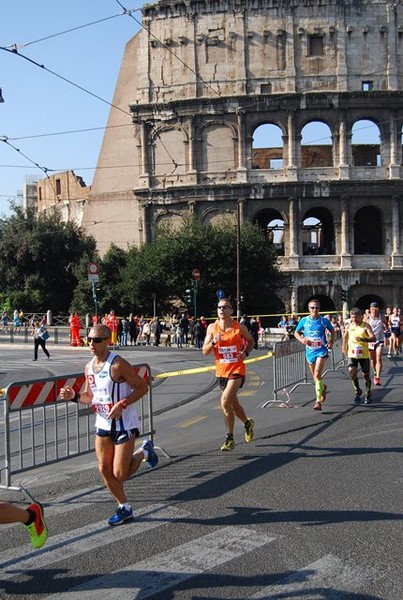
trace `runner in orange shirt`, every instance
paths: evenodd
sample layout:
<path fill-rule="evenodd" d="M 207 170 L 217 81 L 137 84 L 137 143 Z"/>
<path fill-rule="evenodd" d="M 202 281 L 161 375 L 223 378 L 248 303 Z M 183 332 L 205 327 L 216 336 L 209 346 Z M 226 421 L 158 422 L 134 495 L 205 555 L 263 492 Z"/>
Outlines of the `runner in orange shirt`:
<path fill-rule="evenodd" d="M 253 433 L 254 423 L 253 419 L 247 417 L 243 408 L 239 402 L 237 395 L 238 391 L 244 384 L 246 372 L 244 361 L 254 347 L 254 340 L 245 325 L 239 323 L 231 318 L 232 310 L 231 302 L 223 297 L 218 303 L 218 320 L 208 326 L 202 351 L 205 356 L 214 351 L 216 363 L 216 375 L 222 392 L 221 399 L 221 407 L 224 417 L 227 433 L 225 441 L 221 447 L 221 451 L 230 451 L 235 447 L 234 434 L 234 428 L 235 416 L 241 420 L 245 428 L 245 441 L 250 443 L 253 439 Z"/>

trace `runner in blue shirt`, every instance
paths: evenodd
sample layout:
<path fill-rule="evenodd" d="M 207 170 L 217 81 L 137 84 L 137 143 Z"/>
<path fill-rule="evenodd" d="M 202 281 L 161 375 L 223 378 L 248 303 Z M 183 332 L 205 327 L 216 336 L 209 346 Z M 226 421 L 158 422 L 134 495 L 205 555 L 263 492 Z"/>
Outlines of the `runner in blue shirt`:
<path fill-rule="evenodd" d="M 326 361 L 328 357 L 328 350 L 333 343 L 334 329 L 329 319 L 319 315 L 320 304 L 316 298 L 309 301 L 308 307 L 310 314 L 300 320 L 296 328 L 295 334 L 295 338 L 305 345 L 306 349 L 306 358 L 315 384 L 316 398 L 314 410 L 322 411 L 322 404 L 325 400 L 327 387 L 323 381 L 323 373 Z"/>

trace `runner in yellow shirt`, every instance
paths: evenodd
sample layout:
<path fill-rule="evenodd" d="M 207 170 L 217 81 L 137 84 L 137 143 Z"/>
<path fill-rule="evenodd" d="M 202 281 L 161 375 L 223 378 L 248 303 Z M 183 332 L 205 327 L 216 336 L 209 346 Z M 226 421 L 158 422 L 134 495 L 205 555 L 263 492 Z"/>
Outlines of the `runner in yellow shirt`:
<path fill-rule="evenodd" d="M 343 354 L 347 355 L 349 360 L 348 368 L 353 387 L 356 395 L 354 400 L 357 404 L 361 402 L 362 390 L 360 389 L 357 374 L 358 365 L 360 366 L 365 383 L 365 391 L 366 389 L 364 404 L 371 404 L 371 398 L 370 358 L 368 344 L 377 340 L 369 323 L 363 321 L 363 316 L 361 310 L 355 307 L 350 312 L 350 322 L 346 328 L 343 336 L 342 349 Z"/>

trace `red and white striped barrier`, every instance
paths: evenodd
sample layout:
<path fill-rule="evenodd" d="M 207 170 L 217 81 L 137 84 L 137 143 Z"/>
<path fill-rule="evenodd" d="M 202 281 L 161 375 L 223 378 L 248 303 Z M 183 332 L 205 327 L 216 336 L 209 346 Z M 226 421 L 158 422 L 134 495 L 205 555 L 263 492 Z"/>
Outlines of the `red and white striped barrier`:
<path fill-rule="evenodd" d="M 38 406 L 56 402 L 59 396 L 61 387 L 69 386 L 73 388 L 75 392 L 82 393 L 85 383 L 85 377 L 82 373 L 81 375 L 74 375 L 50 381 L 35 380 L 26 382 L 19 382 L 12 384 L 8 387 L 8 395 L 10 410 L 15 410 L 27 407 Z M 147 366 L 133 367 L 138 375 L 149 384 L 149 375 Z"/>

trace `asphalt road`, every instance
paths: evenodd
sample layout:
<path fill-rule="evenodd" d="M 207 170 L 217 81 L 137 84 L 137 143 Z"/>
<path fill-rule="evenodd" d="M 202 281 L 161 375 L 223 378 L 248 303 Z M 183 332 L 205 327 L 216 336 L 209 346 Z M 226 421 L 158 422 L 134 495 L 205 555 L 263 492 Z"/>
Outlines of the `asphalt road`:
<path fill-rule="evenodd" d="M 403 500 L 402 452 L 403 360 L 385 360 L 383 386 L 375 389 L 372 406 L 354 405 L 351 385 L 343 369 L 326 374 L 329 391 L 323 412 L 313 411 L 313 386 L 301 385 L 291 394 L 290 408 L 280 408 L 280 402 L 261 407 L 268 400 L 272 400 L 272 358 L 249 364 L 247 381 L 240 399 L 256 423 L 254 443 L 245 444 L 240 423 L 236 429 L 236 447 L 230 454 L 219 451 L 225 432 L 219 408 L 219 394 L 210 373 L 166 378 L 154 391 L 156 443 L 170 454 L 170 458 L 162 457 L 156 470 L 143 469 L 126 484 L 136 520 L 112 530 L 105 522 L 116 507 L 100 481 L 92 454 L 23 473 L 15 480 L 27 486 L 37 499 L 44 502 L 50 538 L 42 550 L 33 552 L 20 525 L 2 526 L 0 599 L 61 600 L 129 599 L 178 600 L 201 599 L 403 600 L 402 518 Z M 10 375 L 39 376 L 78 371 L 88 357 L 88 349 L 55 349 L 49 362 L 42 359 L 32 366 L 30 349 L 0 347 L 2 387 Z M 155 374 L 212 364 L 210 359 L 193 350 L 143 348 L 124 352 L 132 362 L 149 362 Z M 23 500 L 16 492 L 0 490 L 1 500 Z"/>

